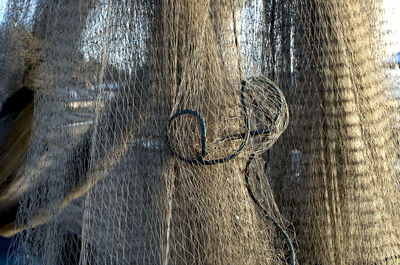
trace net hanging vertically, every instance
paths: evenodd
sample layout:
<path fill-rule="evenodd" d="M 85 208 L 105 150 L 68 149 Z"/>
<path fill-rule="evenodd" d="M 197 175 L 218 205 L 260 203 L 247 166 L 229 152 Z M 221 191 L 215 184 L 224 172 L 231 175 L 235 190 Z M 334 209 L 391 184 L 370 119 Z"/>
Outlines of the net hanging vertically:
<path fill-rule="evenodd" d="M 65 3 L 49 3 L 37 4 L 52 25 L 44 35 L 45 48 L 37 72 L 43 73 L 36 92 L 35 107 L 39 109 L 33 141 L 42 146 L 43 154 L 35 161 L 37 149 L 32 149 L 28 165 L 32 164 L 31 189 L 25 199 L 21 201 L 19 222 L 29 227 L 47 220 L 47 224 L 28 230 L 20 236 L 20 245 L 16 253 L 17 262 L 36 263 L 35 256 L 47 264 L 62 263 L 72 259 L 83 264 L 183 264 L 280 263 L 285 255 L 284 241 L 250 198 L 244 182 L 244 169 L 253 145 L 257 144 L 259 151 L 268 147 L 284 129 L 286 122 L 286 105 L 282 94 L 267 82 L 248 82 L 245 95 L 241 95 L 240 54 L 231 24 L 240 20 L 241 4 L 234 2 L 158 2 L 152 3 L 130 2 L 99 2 L 92 5 L 76 1 Z M 168 122 L 173 113 L 182 109 L 195 109 L 207 122 L 207 159 L 227 157 L 241 146 L 247 130 L 272 129 L 246 142 L 237 158 L 218 165 L 208 166 L 190 164 L 175 158 L 167 146 L 166 138 Z M 196 119 L 185 117 L 173 120 L 171 141 L 175 141 L 178 151 L 190 156 L 198 152 L 196 144 L 201 139 Z M 84 197 L 85 210 L 83 214 L 82 231 L 77 233 L 65 224 L 66 215 L 58 210 L 80 194 L 82 190 L 88 190 Z M 95 94 L 95 108 L 92 115 L 82 117 L 82 107 L 74 110 L 77 103 L 67 98 L 80 96 L 87 101 L 93 100 L 90 93 Z M 76 120 L 92 119 L 93 126 L 82 132 L 75 130 Z M 71 252 L 79 246 L 81 257 L 71 256 Z M 276 210 L 270 213 L 284 226 Z M 61 23 L 75 21 L 66 28 Z M 276 248 L 274 238 L 282 243 Z M 241 101 L 247 96 L 246 107 Z M 234 135 L 233 139 L 223 139 Z"/>
<path fill-rule="evenodd" d="M 12 201 L 2 190 L 0 213 L 9 213 L 18 208 L 17 220 L 14 225 L 12 214 L 6 214 L 10 222 L 1 223 L 0 232 L 8 235 L 24 230 L 16 237 L 12 263 L 20 264 L 294 264 L 294 247 L 299 264 L 396 264 L 400 255 L 398 151 L 398 101 L 393 100 L 382 63 L 384 38 L 380 3 L 372 1 L 262 1 L 220 0 L 198 1 L 125 1 L 95 0 L 87 1 L 9 0 L 3 24 L 0 73 L 3 79 L 1 101 L 5 102 L 19 88 L 34 92 L 34 110 L 29 151 L 19 154 L 19 165 L 9 163 L 7 178 L 12 181 L 0 183 L 9 190 L 18 190 Z M 30 109 L 26 107 L 1 120 L 5 124 L 13 119 L 24 125 L 21 114 Z"/>
<path fill-rule="evenodd" d="M 398 94 L 398 83 L 389 82 L 386 66 L 382 63 L 392 55 L 387 53 L 387 47 L 395 41 L 385 29 L 382 5 L 379 1 L 294 1 L 288 3 L 282 1 L 265 1 L 263 7 L 266 11 L 263 43 L 270 47 L 259 62 L 268 75 L 275 79 L 283 90 L 290 109 L 290 124 L 280 140 L 271 149 L 268 156 L 267 172 L 271 179 L 276 201 L 281 211 L 294 225 L 298 244 L 299 260 L 300 264 L 398 264 L 400 243 L 399 226 L 399 173 L 398 98 L 393 98 L 393 93 Z M 254 56 L 255 50 L 247 56 Z"/>

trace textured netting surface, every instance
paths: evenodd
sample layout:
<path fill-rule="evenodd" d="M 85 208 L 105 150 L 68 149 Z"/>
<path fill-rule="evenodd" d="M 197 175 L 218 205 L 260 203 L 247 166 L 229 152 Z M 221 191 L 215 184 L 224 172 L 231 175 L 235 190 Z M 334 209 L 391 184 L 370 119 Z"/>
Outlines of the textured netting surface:
<path fill-rule="evenodd" d="M 10 252 L 10 264 L 82 264 L 234 264 L 400 264 L 399 100 L 398 67 L 391 58 L 398 47 L 393 31 L 388 31 L 385 7 L 379 1 L 299 0 L 151 0 L 59 0 L 8 0 L 0 34 L 0 105 L 1 139 L 0 220 L 0 233 L 7 236 L 17 234 Z M 19 112 L 9 111 L 11 103 L 26 106 Z"/>

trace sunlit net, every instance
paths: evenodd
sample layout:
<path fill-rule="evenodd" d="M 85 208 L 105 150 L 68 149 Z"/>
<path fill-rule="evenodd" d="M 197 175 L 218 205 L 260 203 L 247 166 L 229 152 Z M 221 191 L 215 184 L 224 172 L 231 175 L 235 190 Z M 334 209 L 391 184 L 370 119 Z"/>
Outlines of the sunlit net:
<path fill-rule="evenodd" d="M 398 70 L 393 58 L 399 46 L 394 32 L 387 29 L 393 18 L 387 15 L 393 9 L 378 1 L 325 1 L 321 0 L 293 1 L 264 0 L 228 1 L 96 1 L 8 0 L 2 28 L 0 53 L 1 103 L 22 86 L 35 92 L 31 144 L 22 168 L 24 174 L 16 224 L 11 226 L 8 236 L 19 231 L 11 256 L 16 264 L 292 264 L 396 264 L 400 258 L 399 178 L 399 117 Z"/>

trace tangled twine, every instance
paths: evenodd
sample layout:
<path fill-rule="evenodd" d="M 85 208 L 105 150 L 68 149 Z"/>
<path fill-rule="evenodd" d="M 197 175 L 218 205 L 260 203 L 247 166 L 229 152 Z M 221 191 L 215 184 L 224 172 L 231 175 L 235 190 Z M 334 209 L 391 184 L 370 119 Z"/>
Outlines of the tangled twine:
<path fill-rule="evenodd" d="M 168 131 L 173 121 L 180 116 L 185 115 L 190 115 L 195 116 L 199 123 L 201 138 L 201 151 L 197 158 L 189 158 L 182 155 L 170 144 L 168 132 L 166 136 L 168 147 L 173 154 L 181 160 L 191 164 L 200 165 L 213 165 L 227 162 L 233 159 L 239 155 L 248 143 L 250 136 L 266 135 L 270 134 L 272 130 L 269 128 L 265 128 L 257 130 L 250 130 L 250 123 L 245 94 L 247 81 L 241 81 L 241 88 L 240 99 L 244 114 L 244 119 L 246 131 L 244 133 L 234 134 L 219 138 L 219 141 L 243 139 L 241 144 L 236 151 L 231 154 L 221 158 L 206 160 L 203 159 L 207 154 L 207 144 L 206 137 L 207 131 L 206 122 L 198 111 L 190 109 L 186 109 L 176 112 L 168 121 Z M 289 249 L 290 255 L 291 265 L 295 265 L 295 253 L 293 245 L 287 233 L 275 219 L 262 205 L 257 198 L 251 187 L 249 180 L 250 172 L 250 166 L 256 155 L 254 151 L 250 156 L 246 164 L 245 173 L 245 181 L 248 192 L 253 201 L 261 210 L 267 218 L 271 220 L 274 225 L 284 238 Z M 279 95 L 279 110 L 273 119 L 272 126 L 275 126 L 278 120 L 282 110 L 283 99 Z M 266 81 L 267 85 L 271 85 L 274 90 L 280 95 L 278 87 L 273 82 Z"/>

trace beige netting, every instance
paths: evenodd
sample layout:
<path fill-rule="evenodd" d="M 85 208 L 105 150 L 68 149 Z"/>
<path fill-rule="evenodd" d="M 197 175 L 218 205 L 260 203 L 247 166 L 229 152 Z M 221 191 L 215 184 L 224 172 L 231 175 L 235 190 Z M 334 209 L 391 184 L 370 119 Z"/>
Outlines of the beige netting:
<path fill-rule="evenodd" d="M 392 96 L 394 82 L 388 77 L 385 43 L 389 44 L 381 4 L 374 1 L 340 1 L 216 0 L 92 1 L 9 0 L 1 35 L 1 77 L 2 125 L 16 121 L 16 128 L 30 128 L 21 139 L 11 125 L 1 136 L 1 162 L 8 165 L 1 173 L 0 214 L 6 217 L 0 223 L 0 234 L 9 236 L 19 232 L 9 261 L 15 264 L 296 264 L 396 264 L 400 258 L 399 151 L 399 102 Z M 6 107 L 20 99 L 15 92 L 19 89 L 28 95 L 16 110 Z M 25 151 L 15 152 L 17 144 L 3 146 L 11 134 Z M 31 137 L 29 152 L 27 138 Z"/>
<path fill-rule="evenodd" d="M 280 140 L 272 148 L 269 154 L 268 171 L 271 177 L 276 201 L 283 214 L 293 222 L 296 231 L 300 264 L 395 264 L 399 263 L 400 239 L 398 159 L 398 131 L 393 135 L 394 125 L 398 124 L 398 101 L 394 104 L 382 67 L 384 51 L 382 40 L 378 38 L 381 29 L 379 24 L 380 6 L 376 1 L 305 1 L 292 7 L 283 5 L 277 6 L 280 14 L 291 14 L 278 20 L 278 28 L 287 28 L 281 32 L 282 39 L 273 37 L 271 41 L 282 43 L 274 48 L 278 50 L 269 65 L 273 74 L 277 64 L 284 70 L 274 74 L 282 88 L 290 109 L 290 125 Z M 291 67 L 288 60 L 289 49 L 294 60 Z M 286 40 L 287 48 L 280 47 Z M 293 66 L 293 72 L 287 71 Z"/>

